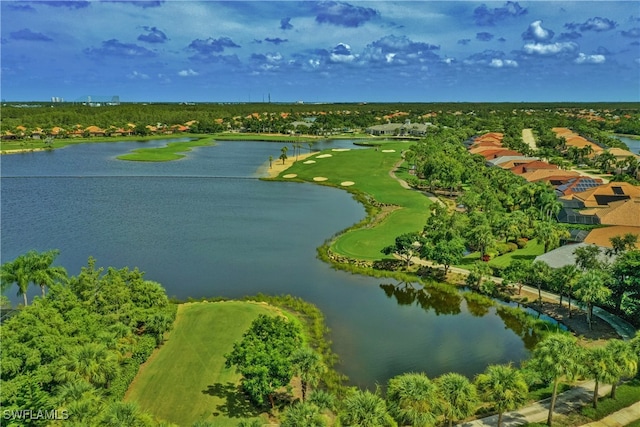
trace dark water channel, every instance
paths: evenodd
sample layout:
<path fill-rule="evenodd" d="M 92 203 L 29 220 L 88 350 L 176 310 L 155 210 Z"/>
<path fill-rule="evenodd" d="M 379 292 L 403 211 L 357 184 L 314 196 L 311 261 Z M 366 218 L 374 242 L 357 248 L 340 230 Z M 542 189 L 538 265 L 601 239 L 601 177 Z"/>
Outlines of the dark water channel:
<path fill-rule="evenodd" d="M 282 143 L 223 142 L 213 147 L 196 148 L 186 159 L 165 163 L 123 162 L 114 157 L 133 148 L 163 144 L 163 141 L 85 144 L 52 151 L 1 156 L 1 259 L 3 263 L 30 249 L 43 250 L 54 248 L 62 250 L 58 262 L 74 276 L 92 255 L 99 266 L 140 267 L 148 279 L 160 282 L 170 295 L 181 298 L 211 296 L 239 297 L 257 293 L 292 294 L 313 302 L 325 313 L 335 351 L 342 359 L 339 369 L 350 377 L 352 384 L 371 387 L 405 371 L 422 371 L 433 377 L 453 370 L 472 377 L 491 363 L 517 362 L 528 356 L 525 334 L 505 320 L 492 308 L 476 310 L 457 294 L 420 290 L 407 291 L 409 285 L 336 271 L 316 259 L 316 248 L 328 237 L 363 218 L 365 211 L 346 191 L 309 184 L 267 182 L 256 179 L 256 170 L 272 155 L 277 159 Z M 350 141 L 322 142 L 322 148 L 352 146 Z M 13 287 L 7 294 L 18 302 Z M 30 298 L 39 292 L 33 287 Z"/>

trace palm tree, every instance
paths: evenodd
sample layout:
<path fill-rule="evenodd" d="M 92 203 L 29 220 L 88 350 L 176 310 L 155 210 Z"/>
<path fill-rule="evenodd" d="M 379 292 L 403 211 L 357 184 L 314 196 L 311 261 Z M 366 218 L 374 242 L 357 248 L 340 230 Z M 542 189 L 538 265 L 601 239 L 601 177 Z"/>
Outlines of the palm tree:
<path fill-rule="evenodd" d="M 570 316 L 571 312 L 571 299 L 572 289 L 579 273 L 577 269 L 574 265 L 566 265 L 559 268 L 553 269 L 551 274 L 552 280 L 551 280 L 554 285 L 554 289 L 560 297 L 559 304 L 562 308 L 563 296 L 567 294 L 569 303 L 568 307 Z"/>
<path fill-rule="evenodd" d="M 318 407 L 310 403 L 304 402 L 298 402 L 292 406 L 290 406 L 284 411 L 281 424 L 281 427 L 322 427 L 326 426 L 326 422 L 323 416 L 322 416 Z"/>
<path fill-rule="evenodd" d="M 478 375 L 476 379 L 476 386 L 483 399 L 493 404 L 494 408 L 498 413 L 498 427 L 501 427 L 504 412 L 515 409 L 526 402 L 526 398 L 528 391 L 528 386 L 521 373 L 510 365 L 490 365 L 484 373 Z"/>
<path fill-rule="evenodd" d="M 387 391 L 387 399 L 389 411 L 401 425 L 410 425 L 416 427 L 426 427 L 435 425 L 437 420 L 437 416 L 440 411 L 436 385 L 426 375 L 419 373 L 407 373 L 395 377 L 389 380 Z"/>
<path fill-rule="evenodd" d="M 348 396 L 344 401 L 342 405 L 343 409 L 340 415 L 340 420 L 342 425 L 355 427 L 359 426 L 364 427 L 390 427 L 395 425 L 393 418 L 389 415 L 385 401 L 377 394 L 366 391 L 357 390 Z"/>
<path fill-rule="evenodd" d="M 608 273 L 602 270 L 589 270 L 580 276 L 577 282 L 577 286 L 576 297 L 580 299 L 587 307 L 587 320 L 590 330 L 592 327 L 593 308 L 595 303 L 602 302 L 611 295 L 612 291 L 605 285 L 611 279 Z"/>
<path fill-rule="evenodd" d="M 638 365 L 640 356 L 634 352 L 630 342 L 615 339 L 607 341 L 606 348 L 607 352 L 611 355 L 613 361 L 613 365 L 616 369 L 613 376 L 610 398 L 615 399 L 616 386 L 623 377 L 634 377 L 638 371 Z"/>
<path fill-rule="evenodd" d="M 605 347 L 596 347 L 585 351 L 583 363 L 586 375 L 590 378 L 594 380 L 595 384 L 592 402 L 594 410 L 597 408 L 599 386 L 600 382 L 613 383 L 616 379 L 616 372 L 618 369 L 614 363 L 612 355 Z"/>
<path fill-rule="evenodd" d="M 533 363 L 539 372 L 546 374 L 553 379 L 553 387 L 547 422 L 551 427 L 559 382 L 563 378 L 570 381 L 574 379 L 581 369 L 581 354 L 575 337 L 563 334 L 552 334 L 539 343 L 535 348 L 533 354 Z"/>
<path fill-rule="evenodd" d="M 134 427 L 144 427 L 151 424 L 152 420 L 150 416 L 142 412 L 136 403 L 132 402 L 112 402 L 108 407 L 102 421 L 101 425 L 108 427 L 119 427 L 123 426 Z"/>
<path fill-rule="evenodd" d="M 326 370 L 326 369 L 319 354 L 308 347 L 305 347 L 298 350 L 292 354 L 292 363 L 295 375 L 300 377 L 301 383 L 302 401 L 305 401 L 309 386 L 315 387 L 319 382 L 321 376 Z"/>
<path fill-rule="evenodd" d="M 52 266 L 55 259 L 59 254 L 59 250 L 55 249 L 40 253 L 33 251 L 28 252 L 27 255 L 31 260 L 32 264 L 31 276 L 33 282 L 40 286 L 43 298 L 45 297 L 46 291 L 46 287 L 53 285 L 56 281 L 67 277 L 67 272 L 62 266 Z"/>
<path fill-rule="evenodd" d="M 22 295 L 24 302 L 24 306 L 28 306 L 27 293 L 31 275 L 30 264 L 28 259 L 24 254 L 19 256 L 13 261 L 3 264 L 0 270 L 0 279 L 2 291 L 4 290 L 14 283 L 18 286 L 18 291 L 17 296 Z"/>
<path fill-rule="evenodd" d="M 118 367 L 116 354 L 108 349 L 103 345 L 94 343 L 87 343 L 75 349 L 67 355 L 63 356 L 62 361 L 62 365 L 65 369 L 58 375 L 63 379 L 76 379 L 81 378 L 95 386 L 108 387 L 109 383 L 117 376 Z"/>
<path fill-rule="evenodd" d="M 538 303 L 540 306 L 542 302 L 541 291 L 542 286 L 548 284 L 551 278 L 551 268 L 546 262 L 542 261 L 534 261 L 531 265 L 527 272 L 528 273 L 525 279 L 526 284 L 536 286 L 538 290 Z"/>
<path fill-rule="evenodd" d="M 477 391 L 474 385 L 465 377 L 457 373 L 448 373 L 441 376 L 435 380 L 437 387 L 437 392 L 440 398 L 442 412 L 450 427 L 452 427 L 454 421 L 462 420 L 474 414 L 478 403 Z"/>

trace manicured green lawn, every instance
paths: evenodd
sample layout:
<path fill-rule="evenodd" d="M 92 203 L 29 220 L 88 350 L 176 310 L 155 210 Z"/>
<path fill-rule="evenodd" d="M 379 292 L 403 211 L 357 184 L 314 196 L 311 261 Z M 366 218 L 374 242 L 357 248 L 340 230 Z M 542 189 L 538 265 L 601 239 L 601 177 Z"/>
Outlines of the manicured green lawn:
<path fill-rule="evenodd" d="M 208 146 L 215 144 L 211 138 L 205 138 L 192 141 L 178 142 L 169 142 L 165 147 L 145 148 L 134 150 L 130 153 L 116 157 L 120 160 L 158 162 L 176 160 L 185 157 L 185 154 L 180 153 L 191 151 L 191 147 Z"/>
<path fill-rule="evenodd" d="M 538 255 L 542 255 L 544 250 L 544 245 L 534 240 L 530 240 L 524 248 L 493 258 L 489 262 L 490 265 L 498 267 L 505 267 L 509 265 L 512 259 L 521 259 L 533 261 Z M 475 252 L 465 256 L 458 266 L 463 268 L 472 264 L 480 259 L 480 252 Z"/>
<path fill-rule="evenodd" d="M 338 254 L 355 258 L 372 260 L 384 258 L 380 251 L 384 247 L 390 245 L 399 234 L 423 230 L 431 202 L 427 197 L 417 191 L 405 189 L 394 179 L 388 173 L 401 158 L 401 151 L 410 147 L 411 143 L 396 143 L 386 143 L 377 150 L 373 148 L 344 151 L 327 150 L 304 160 L 312 160 L 316 163 L 306 164 L 301 160 L 280 175 L 297 174 L 295 179 L 313 182 L 313 177 L 327 177 L 323 183 L 340 188 L 348 188 L 371 195 L 378 202 L 396 206 L 373 227 L 364 227 L 349 231 L 338 238 L 332 245 L 332 250 Z M 353 186 L 345 187 L 340 184 L 347 181 L 355 182 Z M 383 152 L 383 150 L 396 150 L 392 152 Z M 328 154 L 332 157 L 318 157 Z"/>
<path fill-rule="evenodd" d="M 125 400 L 137 402 L 142 409 L 161 419 L 183 426 L 189 426 L 199 420 L 215 421 L 217 426 L 236 426 L 240 419 L 258 417 L 258 412 L 238 391 L 240 375 L 236 374 L 234 368 L 225 368 L 224 354 L 231 351 L 233 343 L 240 339 L 251 323 L 260 314 L 275 314 L 277 309 L 264 304 L 235 301 L 212 303 L 192 303 L 180 305 L 174 328 L 161 348 L 157 350 L 143 366 L 128 390 Z"/>

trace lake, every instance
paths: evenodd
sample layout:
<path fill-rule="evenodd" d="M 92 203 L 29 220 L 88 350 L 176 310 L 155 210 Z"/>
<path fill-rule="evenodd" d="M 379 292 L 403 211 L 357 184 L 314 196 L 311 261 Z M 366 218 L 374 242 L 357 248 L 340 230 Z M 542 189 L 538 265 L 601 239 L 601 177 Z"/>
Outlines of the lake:
<path fill-rule="evenodd" d="M 616 138 L 620 140 L 626 144 L 629 148 L 629 152 L 630 151 L 636 154 L 640 154 L 640 140 L 636 139 L 632 139 L 628 137 L 620 136 L 616 135 Z"/>
<path fill-rule="evenodd" d="M 259 293 L 292 294 L 316 304 L 325 314 L 334 350 L 341 358 L 338 369 L 349 377 L 352 384 L 372 388 L 403 372 L 423 372 L 432 377 L 454 370 L 471 377 L 493 363 L 520 362 L 530 354 L 522 338 L 512 331 L 494 308 L 479 310 L 469 307 L 460 296 L 415 288 L 411 285 L 336 271 L 316 258 L 316 249 L 326 238 L 362 219 L 366 212 L 346 191 L 317 185 L 259 180 L 256 172 L 272 154 L 276 159 L 283 144 L 259 142 L 220 142 L 217 146 L 197 148 L 181 160 L 164 163 L 124 162 L 115 157 L 135 148 L 163 145 L 166 141 L 83 144 L 52 151 L 1 156 L 1 262 L 6 262 L 29 250 L 61 249 L 57 263 L 65 267 L 70 275 L 76 275 L 91 255 L 97 259 L 97 266 L 139 267 L 148 279 L 162 283 L 168 294 L 182 299 L 221 296 L 233 298 Z M 356 147 L 349 141 L 319 142 L 321 148 Z M 7 292 L 15 304 L 15 286 Z M 34 286 L 29 295 L 32 299 L 40 290 Z"/>

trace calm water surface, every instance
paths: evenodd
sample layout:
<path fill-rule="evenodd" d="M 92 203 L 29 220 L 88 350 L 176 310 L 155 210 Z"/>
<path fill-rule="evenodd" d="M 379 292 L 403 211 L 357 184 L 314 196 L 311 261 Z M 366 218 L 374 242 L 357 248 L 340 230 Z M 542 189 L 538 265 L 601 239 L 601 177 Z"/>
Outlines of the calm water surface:
<path fill-rule="evenodd" d="M 629 147 L 629 151 L 634 152 L 632 153 L 640 154 L 640 140 L 630 138 L 621 136 L 616 136 L 618 139 L 625 143 Z"/>
<path fill-rule="evenodd" d="M 1 262 L 5 262 L 30 249 L 45 250 L 56 247 L 62 251 L 57 261 L 74 276 L 92 255 L 100 266 L 139 267 L 148 279 L 160 282 L 170 296 L 199 298 L 216 296 L 237 297 L 259 293 L 292 294 L 317 304 L 325 314 L 336 352 L 341 358 L 340 370 L 356 385 L 373 387 L 402 372 L 422 371 L 433 377 L 453 370 L 473 377 L 490 363 L 517 362 L 529 356 L 523 339 L 492 309 L 477 311 L 458 296 L 408 289 L 408 285 L 335 271 L 316 259 L 316 248 L 328 237 L 360 220 L 366 212 L 346 191 L 309 184 L 266 182 L 256 179 L 257 170 L 271 156 L 278 157 L 282 143 L 222 142 L 215 146 L 197 148 L 184 159 L 166 163 L 123 162 L 114 157 L 135 148 L 162 145 L 163 141 L 79 145 L 54 151 L 1 156 Z M 349 141 L 323 142 L 322 148 L 344 146 L 355 148 Z M 30 298 L 39 293 L 34 286 Z"/>

